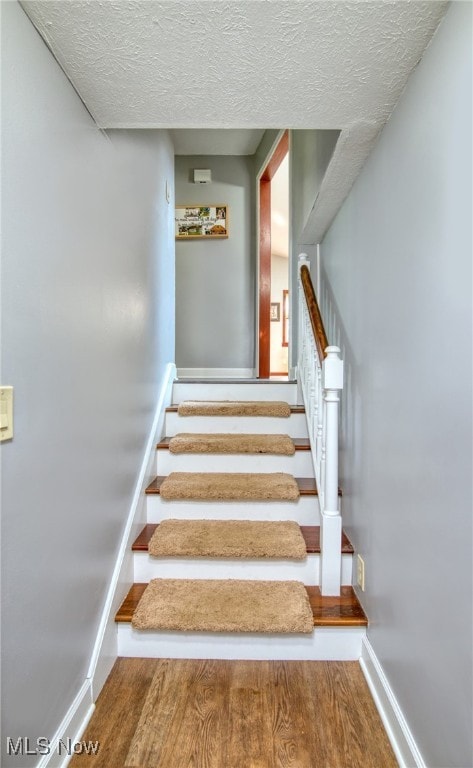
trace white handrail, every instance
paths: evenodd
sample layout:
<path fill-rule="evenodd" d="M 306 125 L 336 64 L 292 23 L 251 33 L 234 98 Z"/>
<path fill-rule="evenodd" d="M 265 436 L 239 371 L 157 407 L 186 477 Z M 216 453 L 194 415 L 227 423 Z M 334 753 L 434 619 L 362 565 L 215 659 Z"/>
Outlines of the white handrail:
<path fill-rule="evenodd" d="M 306 411 L 313 463 L 317 486 L 321 517 L 321 553 L 320 586 L 323 595 L 339 595 L 341 583 L 341 540 L 342 528 L 339 497 L 338 457 L 339 423 L 339 394 L 343 387 L 343 362 L 340 358 L 340 349 L 335 346 L 326 346 L 322 354 L 315 339 L 311 317 L 301 278 L 301 269 L 304 265 L 310 270 L 310 264 L 306 254 L 300 254 L 299 259 L 299 301 L 298 378 Z"/>

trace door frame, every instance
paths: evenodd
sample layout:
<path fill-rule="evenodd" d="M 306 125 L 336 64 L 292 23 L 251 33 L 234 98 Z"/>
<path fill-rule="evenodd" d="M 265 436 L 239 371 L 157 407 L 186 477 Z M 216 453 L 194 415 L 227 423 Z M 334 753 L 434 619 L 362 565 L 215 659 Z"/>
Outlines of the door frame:
<path fill-rule="evenodd" d="M 287 129 L 280 133 L 267 158 L 257 180 L 258 193 L 258 209 L 257 216 L 259 225 L 258 234 L 258 330 L 257 339 L 258 359 L 257 378 L 270 378 L 270 313 L 271 291 L 271 181 L 289 151 L 289 130 Z"/>

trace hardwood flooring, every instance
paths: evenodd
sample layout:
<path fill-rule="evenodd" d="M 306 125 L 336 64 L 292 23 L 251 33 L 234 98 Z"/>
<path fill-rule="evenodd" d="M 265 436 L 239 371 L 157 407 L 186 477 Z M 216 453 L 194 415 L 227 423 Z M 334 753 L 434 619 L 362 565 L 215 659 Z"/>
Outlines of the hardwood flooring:
<path fill-rule="evenodd" d="M 101 742 L 97 755 L 75 755 L 69 768 L 395 768 L 397 763 L 359 666 L 358 662 L 321 662 L 180 660 L 119 658 L 98 700 L 95 712 L 82 739 Z"/>

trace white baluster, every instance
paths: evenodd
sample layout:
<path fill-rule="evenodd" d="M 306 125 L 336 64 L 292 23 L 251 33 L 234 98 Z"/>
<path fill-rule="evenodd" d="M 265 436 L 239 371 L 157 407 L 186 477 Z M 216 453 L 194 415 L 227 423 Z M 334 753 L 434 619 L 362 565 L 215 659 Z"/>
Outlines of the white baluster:
<path fill-rule="evenodd" d="M 318 361 L 315 352 L 315 346 L 312 341 L 311 347 L 312 367 L 312 384 L 311 395 L 313 402 L 313 407 L 309 426 L 311 437 L 315 444 L 317 426 L 318 414 L 320 404 L 318 388 Z"/>
<path fill-rule="evenodd" d="M 317 413 L 318 403 L 316 387 L 317 375 L 317 361 L 313 354 L 313 345 L 311 342 L 310 347 L 310 387 L 308 393 L 308 397 L 310 405 L 310 417 L 309 428 L 312 430 L 315 421 L 317 417 Z"/>
<path fill-rule="evenodd" d="M 325 455 L 323 435 L 324 419 L 324 414 L 325 408 L 323 396 L 322 369 L 319 365 L 318 374 L 318 395 L 320 406 L 318 413 L 318 417 L 316 439 L 316 451 L 321 473 L 321 486 L 319 491 L 323 496 L 324 476 L 323 470 L 325 459 Z"/>

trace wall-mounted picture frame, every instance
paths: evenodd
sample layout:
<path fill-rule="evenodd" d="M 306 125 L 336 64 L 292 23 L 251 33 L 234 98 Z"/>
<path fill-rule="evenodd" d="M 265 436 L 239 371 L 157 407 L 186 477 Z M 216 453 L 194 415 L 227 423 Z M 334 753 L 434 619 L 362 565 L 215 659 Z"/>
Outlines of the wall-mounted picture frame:
<path fill-rule="evenodd" d="M 271 322 L 279 322 L 280 320 L 280 303 L 278 302 L 271 302 L 270 307 L 270 318 Z"/>
<path fill-rule="evenodd" d="M 223 204 L 216 204 L 205 206 L 195 205 L 180 205 L 175 207 L 175 234 L 176 240 L 206 239 L 215 239 L 228 238 L 228 217 L 229 213 L 228 206 Z"/>

